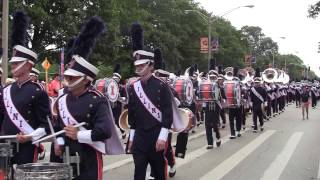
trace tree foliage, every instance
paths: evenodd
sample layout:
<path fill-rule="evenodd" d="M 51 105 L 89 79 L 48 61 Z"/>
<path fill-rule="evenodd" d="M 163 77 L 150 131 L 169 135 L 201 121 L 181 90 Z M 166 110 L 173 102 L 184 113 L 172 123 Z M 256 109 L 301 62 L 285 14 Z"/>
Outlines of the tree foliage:
<path fill-rule="evenodd" d="M 192 0 L 80 0 L 22 0 L 12 0 L 10 3 L 10 16 L 11 20 L 15 10 L 20 9 L 24 9 L 31 18 L 30 35 L 30 47 L 39 53 L 39 61 L 42 61 L 47 56 L 56 69 L 50 71 L 56 71 L 59 66 L 60 52 L 59 48 L 63 47 L 70 38 L 78 34 L 83 23 L 90 17 L 96 15 L 100 16 L 107 24 L 107 32 L 101 36 L 97 42 L 90 59 L 91 62 L 99 67 L 100 71 L 99 77 L 111 76 L 114 64 L 119 63 L 122 65 L 122 73 L 124 77 L 128 77 L 132 75 L 133 71 L 132 64 L 132 56 L 130 32 L 130 27 L 133 22 L 137 22 L 141 23 L 144 29 L 145 41 L 145 45 L 151 48 L 162 48 L 167 69 L 173 73 L 180 69 L 183 70 L 192 64 L 197 64 L 201 71 L 206 71 L 208 62 L 207 54 L 200 54 L 200 37 L 207 37 L 208 33 L 208 22 L 196 13 L 185 13 L 185 10 L 197 10 L 209 16 L 209 13 Z M 278 63 L 282 57 L 278 52 L 278 46 L 272 39 L 265 36 L 260 27 L 255 27 L 245 26 L 241 30 L 237 30 L 229 21 L 218 17 L 213 17 L 212 29 L 211 33 L 212 37 L 218 38 L 220 46 L 218 51 L 212 54 L 218 64 L 225 66 L 235 66 L 244 67 L 244 58 L 246 54 L 254 54 L 257 58 L 257 64 L 268 65 L 272 59 L 270 52 L 274 53 Z M 57 47 L 53 50 L 46 49 L 53 45 Z M 302 62 L 296 64 L 302 66 Z"/>

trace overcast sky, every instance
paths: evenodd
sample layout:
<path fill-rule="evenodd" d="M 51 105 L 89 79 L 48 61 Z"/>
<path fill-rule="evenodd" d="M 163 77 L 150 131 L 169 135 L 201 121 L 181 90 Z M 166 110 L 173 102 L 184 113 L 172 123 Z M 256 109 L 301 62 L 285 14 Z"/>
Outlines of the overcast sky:
<path fill-rule="evenodd" d="M 320 32 L 320 18 L 316 19 L 307 18 L 307 12 L 309 5 L 313 4 L 319 0 L 222 0 L 194 0 L 197 2 L 209 12 L 213 12 L 213 15 L 220 15 L 229 10 L 239 6 L 250 5 L 256 6 L 252 9 L 248 8 L 240 8 L 223 17 L 227 19 L 238 29 L 245 25 L 254 26 L 258 26 L 262 28 L 262 32 L 268 37 L 270 37 L 279 44 L 279 50 L 281 54 L 294 54 L 298 56 L 303 60 L 305 64 L 311 66 L 311 69 L 316 72 L 317 75 L 320 76 L 320 54 L 317 53 L 318 49 L 318 43 L 320 40 L 319 36 Z M 285 37 L 285 39 L 281 39 L 280 37 Z"/>

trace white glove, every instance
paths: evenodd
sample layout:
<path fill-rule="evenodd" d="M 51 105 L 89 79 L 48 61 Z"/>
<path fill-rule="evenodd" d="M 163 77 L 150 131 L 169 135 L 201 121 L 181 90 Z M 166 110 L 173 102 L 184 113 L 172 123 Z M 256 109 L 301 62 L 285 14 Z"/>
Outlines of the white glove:
<path fill-rule="evenodd" d="M 264 106 L 267 106 L 268 105 L 267 102 L 264 102 Z"/>

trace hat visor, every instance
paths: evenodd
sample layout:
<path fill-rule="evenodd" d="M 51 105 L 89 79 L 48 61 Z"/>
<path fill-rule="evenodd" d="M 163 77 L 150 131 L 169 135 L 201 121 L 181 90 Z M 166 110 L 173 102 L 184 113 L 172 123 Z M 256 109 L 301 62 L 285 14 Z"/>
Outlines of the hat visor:
<path fill-rule="evenodd" d="M 151 61 L 152 60 L 146 59 L 140 59 L 142 60 L 138 60 L 134 61 L 134 65 L 136 66 L 144 64 Z"/>
<path fill-rule="evenodd" d="M 27 58 L 17 57 L 12 57 L 12 60 L 11 58 L 9 62 L 11 63 L 16 62 L 21 62 L 29 60 Z"/>
<path fill-rule="evenodd" d="M 84 76 L 84 74 L 73 69 L 68 69 L 64 72 L 64 76 L 68 76 L 77 77 Z"/>

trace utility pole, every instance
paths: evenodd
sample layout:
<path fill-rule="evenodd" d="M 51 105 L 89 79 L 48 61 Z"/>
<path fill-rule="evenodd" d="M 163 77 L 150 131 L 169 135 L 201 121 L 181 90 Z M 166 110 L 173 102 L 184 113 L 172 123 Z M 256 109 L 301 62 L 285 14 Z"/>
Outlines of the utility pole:
<path fill-rule="evenodd" d="M 2 76 L 2 85 L 4 85 L 6 80 L 8 76 L 8 25 L 9 17 L 8 19 L 9 9 L 9 0 L 2 0 L 2 47 L 3 51 L 2 62 L 2 67 L 3 71 Z"/>

